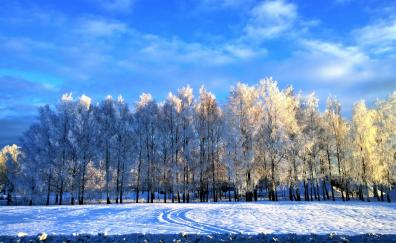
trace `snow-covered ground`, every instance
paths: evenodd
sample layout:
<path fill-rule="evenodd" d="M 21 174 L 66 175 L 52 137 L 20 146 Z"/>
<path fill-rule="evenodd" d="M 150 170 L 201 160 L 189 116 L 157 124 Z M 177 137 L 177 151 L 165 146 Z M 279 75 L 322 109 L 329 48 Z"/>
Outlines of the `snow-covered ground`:
<path fill-rule="evenodd" d="M 228 234 L 240 233 L 245 234 L 285 234 L 289 233 L 302 234 L 328 234 L 332 233 L 350 235 L 369 233 L 396 234 L 396 204 L 392 203 L 336 202 L 280 202 L 276 203 L 266 202 L 258 203 L 234 203 L 152 204 L 102 205 L 67 206 L 0 207 L 0 235 L 16 235 L 20 232 L 24 232 L 30 235 L 36 235 L 41 232 L 49 234 L 95 234 L 102 233 L 110 235 L 139 233 L 154 234 L 177 234 L 182 232 L 200 234 L 213 234 L 217 233 Z"/>

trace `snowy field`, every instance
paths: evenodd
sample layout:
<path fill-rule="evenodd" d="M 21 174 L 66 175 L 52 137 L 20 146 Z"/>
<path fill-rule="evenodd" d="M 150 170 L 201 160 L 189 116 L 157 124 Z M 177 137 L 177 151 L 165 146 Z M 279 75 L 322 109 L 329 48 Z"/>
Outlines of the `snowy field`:
<path fill-rule="evenodd" d="M 378 234 L 396 234 L 396 204 L 352 202 L 345 203 L 339 202 L 307 202 L 281 202 L 277 203 L 265 202 L 249 203 L 159 204 L 95 205 L 73 206 L 66 206 L 0 207 L 0 221 L 1 235 L 14 236 L 21 232 L 31 235 L 36 235 L 41 232 L 45 232 L 50 235 L 95 234 L 115 235 L 141 233 L 148 234 L 177 234 L 181 233 L 194 234 L 260 234 L 324 234 L 351 235 L 371 233 Z"/>

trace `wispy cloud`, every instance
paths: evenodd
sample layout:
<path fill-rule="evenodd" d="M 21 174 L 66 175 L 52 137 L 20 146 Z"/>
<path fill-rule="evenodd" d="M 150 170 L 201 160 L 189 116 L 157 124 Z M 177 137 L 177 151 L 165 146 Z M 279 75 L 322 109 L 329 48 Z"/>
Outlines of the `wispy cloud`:
<path fill-rule="evenodd" d="M 137 0 L 99 0 L 94 2 L 98 3 L 103 9 L 104 9 L 108 11 L 117 12 L 130 12 L 132 9 L 136 1 Z"/>
<path fill-rule="evenodd" d="M 385 54 L 394 53 L 396 46 L 396 17 L 388 20 L 381 20 L 376 23 L 368 25 L 353 31 L 353 34 L 357 40 L 359 44 L 370 50 L 376 54 Z"/>
<path fill-rule="evenodd" d="M 25 116 L 32 116 L 36 113 L 36 109 L 40 106 L 50 101 L 57 93 L 52 84 L 48 82 L 38 82 L 38 80 L 32 81 L 23 78 L 19 78 L 12 76 L 1 74 L 0 79 L 1 87 L 2 91 L 0 95 L 1 104 L 0 105 L 0 119 L 10 117 L 16 117 L 22 114 Z"/>
<path fill-rule="evenodd" d="M 254 39 L 266 39 L 273 38 L 277 37 L 286 31 L 292 29 L 293 26 L 298 17 L 297 10 L 297 6 L 292 3 L 288 3 L 282 0 L 271 0 L 269 1 L 264 1 L 259 4 L 252 9 L 251 9 L 249 18 L 248 23 L 245 27 L 245 31 L 248 36 Z"/>
<path fill-rule="evenodd" d="M 89 19 L 84 19 L 80 21 L 78 31 L 84 35 L 84 34 L 88 35 L 92 37 L 107 37 L 112 36 L 119 33 L 124 33 L 128 31 L 127 27 L 124 23 L 117 21 L 99 18 L 87 18 Z"/>
<path fill-rule="evenodd" d="M 244 8 L 249 7 L 253 4 L 254 0 L 202 0 L 197 2 L 197 6 L 196 7 L 198 11 L 207 11 L 226 10 L 239 10 Z"/>
<path fill-rule="evenodd" d="M 345 46 L 340 44 L 315 40 L 303 40 L 301 42 L 305 51 L 302 56 L 308 64 L 309 63 L 315 64 L 311 70 L 310 74 L 314 76 L 317 81 L 338 82 L 344 83 L 349 81 L 357 82 L 361 82 L 371 78 L 373 74 L 370 69 L 368 64 L 370 60 L 368 56 L 361 51 L 358 47 L 352 46 Z"/>

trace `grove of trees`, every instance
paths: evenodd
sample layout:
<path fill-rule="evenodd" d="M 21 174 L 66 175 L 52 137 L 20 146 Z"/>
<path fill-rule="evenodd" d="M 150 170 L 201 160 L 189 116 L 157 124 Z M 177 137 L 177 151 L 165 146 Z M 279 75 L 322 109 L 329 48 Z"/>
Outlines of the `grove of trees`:
<path fill-rule="evenodd" d="M 283 89 L 271 78 L 267 78 L 254 85 L 239 83 L 231 89 L 226 102 L 220 103 L 213 94 L 202 87 L 197 98 L 193 97 L 193 90 L 188 86 L 168 95 L 164 101 L 158 102 L 149 94 L 143 93 L 135 104 L 129 105 L 121 96 L 114 100 L 110 95 L 97 104 L 85 95 L 74 99 L 71 94 L 64 94 L 56 106 L 45 105 L 39 109 L 37 121 L 21 136 L 19 145 L 5 146 L 0 153 L 0 191 L 7 199 L 7 204 L 82 204 L 92 202 L 122 203 L 126 200 L 137 202 L 166 202 L 251 201 L 266 198 L 273 201 L 284 199 L 299 201 L 326 200 L 350 200 L 354 198 L 366 201 L 375 200 L 391 202 L 389 194 L 396 182 L 396 91 L 384 100 L 379 100 L 369 109 L 362 100 L 355 104 L 350 121 L 341 115 L 341 103 L 334 97 L 328 97 L 325 111 L 320 111 L 318 105 L 319 101 L 314 93 L 304 95 L 290 87 Z"/>

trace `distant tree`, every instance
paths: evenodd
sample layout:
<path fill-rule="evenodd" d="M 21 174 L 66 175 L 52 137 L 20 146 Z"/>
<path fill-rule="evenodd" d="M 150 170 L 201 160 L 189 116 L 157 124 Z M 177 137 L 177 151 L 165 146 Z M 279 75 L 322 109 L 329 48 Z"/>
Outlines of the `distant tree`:
<path fill-rule="evenodd" d="M 156 182 L 157 177 L 157 156 L 156 152 L 157 144 L 156 138 L 158 137 L 157 123 L 158 113 L 158 107 L 155 101 L 150 94 L 142 94 L 136 108 L 135 119 L 137 123 L 137 127 L 140 141 L 139 162 L 139 181 L 141 177 L 142 167 L 143 165 L 146 170 L 146 176 L 147 202 L 153 202 Z"/>
<path fill-rule="evenodd" d="M 128 159 L 130 155 L 132 144 L 131 146 L 132 138 L 132 114 L 129 109 L 122 96 L 119 96 L 116 105 L 116 112 L 115 131 L 116 129 L 115 138 L 115 142 L 117 162 L 116 169 L 116 203 L 123 203 L 123 196 L 126 171 L 128 167 Z"/>
<path fill-rule="evenodd" d="M 189 202 L 190 195 L 189 191 L 190 187 L 189 185 L 190 181 L 190 170 L 192 166 L 192 156 L 195 136 L 193 122 L 193 114 L 194 110 L 193 97 L 193 92 L 189 85 L 178 90 L 178 97 L 180 101 L 180 122 L 181 144 L 181 151 L 182 149 L 181 158 L 181 162 L 183 166 L 183 202 Z"/>
<path fill-rule="evenodd" d="M 242 176 L 245 180 L 241 186 L 241 190 L 245 192 L 246 201 L 253 201 L 253 192 L 255 185 L 254 178 L 254 164 L 253 166 L 254 159 L 253 142 L 256 130 L 257 130 L 258 112 L 257 106 L 258 100 L 258 93 L 255 87 L 251 87 L 245 84 L 238 83 L 236 87 L 232 88 L 228 100 L 227 112 L 229 121 L 228 122 L 233 129 L 233 134 L 236 139 L 235 149 L 236 160 L 239 163 L 238 168 Z"/>
<path fill-rule="evenodd" d="M 348 190 L 345 189 L 347 185 L 345 176 L 342 170 L 344 162 L 344 156 L 346 152 L 346 144 L 348 133 L 349 133 L 347 124 L 344 120 L 341 115 L 341 104 L 335 98 L 331 97 L 327 99 L 327 106 L 325 114 L 325 119 L 327 122 L 325 127 L 326 127 L 328 135 L 328 141 L 326 145 L 326 154 L 331 167 L 331 159 L 334 155 L 336 157 L 338 173 L 338 179 L 342 200 L 345 200 L 344 192 L 346 191 L 346 196 L 349 200 L 349 195 Z"/>
<path fill-rule="evenodd" d="M 98 124 L 95 119 L 94 114 L 94 108 L 91 103 L 91 98 L 85 95 L 82 95 L 74 106 L 75 110 L 73 113 L 73 120 L 70 134 L 69 132 L 68 138 L 73 148 L 76 152 L 76 164 L 72 171 L 74 180 L 72 188 L 73 192 L 77 186 L 78 204 L 84 204 L 84 200 L 87 180 L 87 167 L 89 163 L 93 163 L 93 160 L 97 158 L 97 152 L 96 146 L 99 138 L 95 135 L 98 130 Z M 74 204 L 74 196 L 71 199 L 71 204 Z"/>
<path fill-rule="evenodd" d="M 392 189 L 392 184 L 394 184 L 396 180 L 396 110 L 396 92 L 393 92 L 388 98 L 387 100 L 382 100 L 378 101 L 377 107 L 377 114 L 376 118 L 375 125 L 377 129 L 377 138 L 376 138 L 378 150 L 377 151 L 378 155 L 378 160 L 379 164 L 376 166 L 374 175 L 378 183 L 381 184 L 381 200 L 384 201 L 384 197 L 383 193 L 386 189 L 387 202 L 391 202 L 390 192 Z"/>
<path fill-rule="evenodd" d="M 13 144 L 14 145 L 8 145 L 2 148 L 0 152 L 0 188 L 7 196 L 7 205 L 11 205 L 12 201 L 12 194 L 16 189 L 17 184 L 19 179 L 18 177 L 20 172 L 21 166 L 20 161 L 21 153 L 20 149 L 17 145 Z"/>
<path fill-rule="evenodd" d="M 279 166 L 284 163 L 290 149 L 291 141 L 291 135 L 295 133 L 298 129 L 296 117 L 295 100 L 291 89 L 280 90 L 276 81 L 275 81 L 270 78 L 260 81 L 259 85 L 260 113 L 261 114 L 260 121 L 259 135 L 264 141 L 261 143 L 265 146 L 263 148 L 266 152 L 266 156 L 265 161 L 268 161 L 270 170 L 269 171 L 269 197 L 273 202 L 278 200 L 276 185 L 280 182 Z"/>
<path fill-rule="evenodd" d="M 105 170 L 105 179 L 106 203 L 111 204 L 110 197 L 112 174 L 112 168 L 113 164 L 112 157 L 111 153 L 113 148 L 112 143 L 115 136 L 116 130 L 116 109 L 114 100 L 111 96 L 107 96 L 103 102 L 95 110 L 95 115 L 99 128 L 99 132 L 98 130 L 100 140 L 97 142 L 100 144 L 100 148 L 97 152 L 101 154 L 104 162 Z"/>
<path fill-rule="evenodd" d="M 123 203 L 125 192 L 134 191 L 137 203 L 142 192 L 147 193 L 145 202 L 152 202 L 162 194 L 164 203 L 169 198 L 174 202 L 188 202 L 198 199 L 202 202 L 227 200 L 239 201 L 242 195 L 246 201 L 258 200 L 259 196 L 268 195 L 269 199 L 275 201 L 282 195 L 296 201 L 301 201 L 300 189 L 304 188 L 304 200 L 327 200 L 331 197 L 333 201 L 340 195 L 343 201 L 355 195 L 368 201 L 372 195 L 381 201 L 390 201 L 390 193 L 396 181 L 396 93 L 391 94 L 387 99 L 378 101 L 372 108 L 367 108 L 363 101 L 355 104 L 351 121 L 342 117 L 340 102 L 332 96 L 328 98 L 325 112 L 320 112 L 318 99 L 314 93 L 306 95 L 296 93 L 292 87 L 281 89 L 273 78 L 267 78 L 254 85 L 239 83 L 232 88 L 225 104 L 220 104 L 214 95 L 203 87 L 199 91 L 199 96 L 195 101 L 189 85 L 180 89 L 174 94 L 170 92 L 163 102 L 157 103 L 150 94 L 143 93 L 132 110 L 120 95 L 115 101 L 110 95 L 94 105 L 90 97 L 83 95 L 74 101 L 72 94 L 64 94 L 59 102 L 52 107 L 46 105 L 39 108 L 37 119 L 21 137 L 19 146 L 6 146 L 0 153 L 0 192 L 8 194 L 7 198 L 23 198 L 26 203 L 65 204 L 64 196 L 70 196 L 70 204 L 83 204 L 88 200 L 101 200 L 105 192 L 107 204 L 114 198 L 116 203 Z"/>
<path fill-rule="evenodd" d="M 219 140 L 217 140 L 218 130 L 218 126 L 220 125 L 221 117 L 221 110 L 217 103 L 215 96 L 202 87 L 200 89 L 200 95 L 195 107 L 195 117 L 196 121 L 195 125 L 199 141 L 199 189 L 200 201 L 209 201 L 209 181 L 211 180 L 211 184 L 213 201 L 217 202 L 216 173 L 216 151 L 220 145 Z"/>
<path fill-rule="evenodd" d="M 363 100 L 354 105 L 353 114 L 353 119 L 352 117 L 353 124 L 352 128 L 354 145 L 355 145 L 355 157 L 361 160 L 360 176 L 361 178 L 361 200 L 365 200 L 363 195 L 365 192 L 368 201 L 370 201 L 369 192 L 369 184 L 371 181 L 373 174 L 372 174 L 377 160 L 375 151 L 376 145 L 377 128 L 374 126 L 375 118 L 375 114 L 373 110 L 368 110 Z"/>

